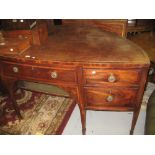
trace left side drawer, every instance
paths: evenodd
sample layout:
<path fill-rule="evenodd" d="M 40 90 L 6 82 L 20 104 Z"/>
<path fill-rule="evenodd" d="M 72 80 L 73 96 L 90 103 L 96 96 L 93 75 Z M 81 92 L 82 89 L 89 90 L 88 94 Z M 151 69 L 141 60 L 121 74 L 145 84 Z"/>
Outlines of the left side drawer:
<path fill-rule="evenodd" d="M 6 62 L 2 62 L 2 71 L 4 76 L 8 76 L 19 77 L 32 77 L 32 66 L 25 65 L 21 64 L 11 63 Z"/>

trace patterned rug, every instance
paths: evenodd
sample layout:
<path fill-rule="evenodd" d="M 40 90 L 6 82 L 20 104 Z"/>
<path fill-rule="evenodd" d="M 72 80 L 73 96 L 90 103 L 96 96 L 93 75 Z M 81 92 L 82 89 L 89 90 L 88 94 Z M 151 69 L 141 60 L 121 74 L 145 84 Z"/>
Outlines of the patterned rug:
<path fill-rule="evenodd" d="M 22 89 L 18 89 L 15 94 L 15 97 L 21 111 L 21 113 L 24 119 L 20 120 L 18 118 L 15 112 L 10 103 L 9 97 L 5 96 L 0 96 L 0 134 L 31 135 L 35 135 L 39 134 L 46 135 L 61 134 L 75 106 L 75 104 L 72 99 L 63 97 L 53 96 L 46 94 Z"/>

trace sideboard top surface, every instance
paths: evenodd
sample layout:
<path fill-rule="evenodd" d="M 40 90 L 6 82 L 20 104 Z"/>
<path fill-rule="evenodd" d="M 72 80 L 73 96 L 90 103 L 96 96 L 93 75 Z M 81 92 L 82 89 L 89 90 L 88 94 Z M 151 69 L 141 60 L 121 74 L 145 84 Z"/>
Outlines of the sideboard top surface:
<path fill-rule="evenodd" d="M 22 52 L 14 54 L 6 55 L 3 52 L 3 56 L 0 51 L 0 58 L 16 59 L 23 61 L 29 60 L 29 58 L 34 58 L 31 60 L 38 62 L 44 61 L 49 62 L 58 62 L 75 63 L 79 63 L 84 64 L 89 63 L 100 64 L 113 63 L 136 64 L 140 64 L 145 65 L 149 64 L 149 59 L 144 50 L 135 44 L 128 40 L 124 38 L 119 37 L 112 33 L 104 31 L 98 28 L 89 27 L 63 26 L 58 26 L 53 29 L 53 32 L 49 35 L 48 39 L 44 45 L 38 46 L 32 46 L 28 49 Z"/>

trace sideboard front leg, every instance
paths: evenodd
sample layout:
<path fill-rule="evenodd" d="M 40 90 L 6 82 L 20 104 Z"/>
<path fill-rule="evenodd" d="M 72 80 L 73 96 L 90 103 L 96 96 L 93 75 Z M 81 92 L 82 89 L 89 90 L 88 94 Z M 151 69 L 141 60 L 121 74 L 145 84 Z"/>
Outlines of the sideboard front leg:
<path fill-rule="evenodd" d="M 81 116 L 82 116 L 81 118 L 82 120 L 81 119 L 82 125 L 82 134 L 85 135 L 86 133 L 86 110 L 83 110 Z"/>
<path fill-rule="evenodd" d="M 132 124 L 130 132 L 130 135 L 133 135 L 136 123 L 139 115 L 140 109 L 139 107 L 138 109 L 136 109 L 133 113 Z"/>
<path fill-rule="evenodd" d="M 80 111 L 81 118 L 82 130 L 82 134 L 85 135 L 86 133 L 86 111 L 84 107 L 85 103 L 84 105 L 83 91 L 82 90 L 80 96 L 79 94 L 80 98 L 78 102 L 79 107 Z"/>
<path fill-rule="evenodd" d="M 14 79 L 8 78 L 4 78 L 6 79 L 3 79 L 4 86 L 5 86 L 8 92 L 8 94 L 10 98 L 12 105 L 19 119 L 22 119 L 22 115 L 21 115 L 19 107 L 15 99 L 14 94 L 14 88 L 16 80 Z"/>
<path fill-rule="evenodd" d="M 82 130 L 82 134 L 85 135 L 86 133 L 86 111 L 83 106 L 83 104 L 82 106 L 79 102 L 78 106 L 79 105 L 80 112 L 81 118 Z"/>

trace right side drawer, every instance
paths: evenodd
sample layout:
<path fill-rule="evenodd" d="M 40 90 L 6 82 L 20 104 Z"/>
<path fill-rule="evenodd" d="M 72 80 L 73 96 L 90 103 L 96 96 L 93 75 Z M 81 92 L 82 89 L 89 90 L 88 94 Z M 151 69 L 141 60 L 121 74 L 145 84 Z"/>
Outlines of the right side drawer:
<path fill-rule="evenodd" d="M 86 103 L 87 103 L 86 106 L 91 106 L 96 107 L 100 106 L 101 107 L 109 106 L 116 107 L 133 106 L 135 102 L 138 89 L 128 88 L 123 87 L 117 88 L 113 87 L 109 88 L 108 86 L 108 88 L 90 87 L 86 87 L 84 88 Z"/>
<path fill-rule="evenodd" d="M 122 86 L 135 85 L 133 84 L 138 85 L 140 78 L 140 73 L 141 73 L 139 69 L 130 69 L 124 70 L 126 69 L 84 69 L 83 72 L 84 80 L 84 84 L 87 85 L 100 85 L 104 84 L 105 85 L 120 86 L 118 85 Z"/>

